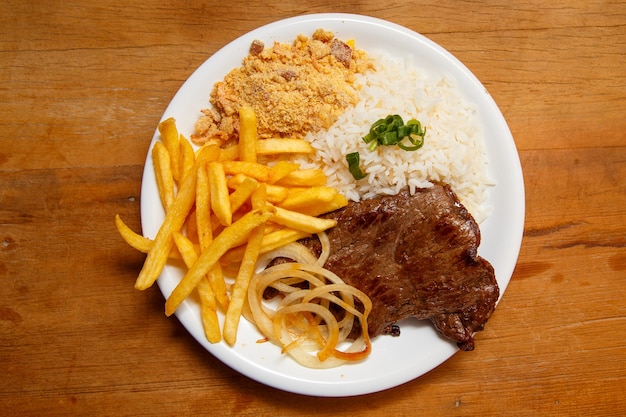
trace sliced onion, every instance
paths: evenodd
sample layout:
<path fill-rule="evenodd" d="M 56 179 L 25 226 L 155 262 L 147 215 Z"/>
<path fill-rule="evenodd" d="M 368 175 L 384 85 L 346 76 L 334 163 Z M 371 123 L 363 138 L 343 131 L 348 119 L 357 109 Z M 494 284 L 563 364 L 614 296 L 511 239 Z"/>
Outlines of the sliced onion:
<path fill-rule="evenodd" d="M 329 255 L 329 242 L 325 234 L 319 234 L 322 245 L 322 255 L 316 259 L 307 248 L 300 244 L 291 244 L 272 252 L 271 257 L 287 257 L 297 262 L 278 264 L 265 269 L 254 276 L 249 287 L 247 316 L 256 325 L 267 340 L 281 347 L 283 353 L 289 354 L 302 365 L 314 368 L 326 368 L 338 366 L 347 362 L 364 360 L 371 353 L 371 344 L 368 332 L 367 317 L 373 307 L 368 296 L 359 290 L 346 284 L 337 275 L 322 267 Z M 276 289 L 282 298 L 277 302 L 269 303 L 264 301 L 263 294 L 268 287 Z M 362 333 L 354 340 L 349 340 L 355 318 L 359 321 Z M 346 313 L 338 318 L 330 309 L 331 305 L 340 308 Z M 356 307 L 355 299 L 359 300 L 363 308 L 363 313 Z M 267 258 L 262 261 L 267 265 L 274 258 Z"/>

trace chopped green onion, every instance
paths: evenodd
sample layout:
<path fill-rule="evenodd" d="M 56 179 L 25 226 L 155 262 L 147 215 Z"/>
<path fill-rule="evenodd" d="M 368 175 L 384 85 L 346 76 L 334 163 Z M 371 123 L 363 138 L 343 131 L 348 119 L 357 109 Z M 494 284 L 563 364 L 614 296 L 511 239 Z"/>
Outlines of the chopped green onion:
<path fill-rule="evenodd" d="M 370 128 L 370 131 L 362 139 L 367 144 L 370 151 L 374 151 L 379 146 L 392 146 L 396 145 L 400 148 L 406 151 L 413 151 L 417 150 L 423 146 L 426 130 L 417 119 L 411 119 L 405 124 L 400 115 L 390 115 L 385 118 L 377 120 Z M 360 156 L 358 152 L 354 152 L 346 155 L 346 159 L 348 163 L 350 172 L 355 180 L 360 180 L 368 175 L 360 169 Z"/>
<path fill-rule="evenodd" d="M 422 129 L 421 123 L 415 119 L 411 119 L 405 125 L 400 115 L 390 115 L 385 118 L 377 120 L 371 127 L 369 133 L 363 137 L 364 142 L 368 144 L 368 149 L 373 152 L 379 145 L 390 146 L 397 145 L 402 149 L 406 151 L 415 151 L 423 146 L 426 129 Z M 402 143 L 406 138 L 410 144 Z"/>
<path fill-rule="evenodd" d="M 368 175 L 362 171 L 360 167 L 360 156 L 358 152 L 354 152 L 346 155 L 346 159 L 348 163 L 350 172 L 355 180 L 361 180 Z"/>

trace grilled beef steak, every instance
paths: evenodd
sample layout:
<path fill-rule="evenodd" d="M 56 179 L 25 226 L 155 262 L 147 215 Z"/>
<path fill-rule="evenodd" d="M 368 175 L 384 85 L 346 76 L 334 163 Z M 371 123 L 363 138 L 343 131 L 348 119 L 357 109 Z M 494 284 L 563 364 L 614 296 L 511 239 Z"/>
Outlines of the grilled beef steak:
<path fill-rule="evenodd" d="M 492 266 L 477 254 L 480 238 L 479 226 L 448 186 L 437 184 L 431 188 L 419 189 L 412 195 L 405 191 L 393 196 L 385 196 L 350 204 L 346 207 L 324 216 L 338 220 L 338 225 L 327 232 L 331 245 L 331 253 L 325 267 L 338 275 L 347 283 L 365 292 L 373 301 L 373 309 L 368 320 L 370 337 L 397 332 L 395 323 L 404 318 L 430 319 L 442 335 L 456 342 L 461 350 L 473 350 L 473 332 L 481 330 L 494 310 L 499 294 L 499 289 Z M 307 244 L 314 244 L 312 239 Z"/>

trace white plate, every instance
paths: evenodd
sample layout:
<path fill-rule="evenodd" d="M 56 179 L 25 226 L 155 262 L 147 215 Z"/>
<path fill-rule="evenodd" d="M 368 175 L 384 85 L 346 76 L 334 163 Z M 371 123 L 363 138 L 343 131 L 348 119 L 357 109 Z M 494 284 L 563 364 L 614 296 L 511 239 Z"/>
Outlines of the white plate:
<path fill-rule="evenodd" d="M 242 36 L 215 53 L 194 72 L 177 93 L 162 118 L 174 117 L 182 134 L 190 135 L 202 108 L 207 106 L 212 85 L 234 67 L 240 66 L 252 40 L 259 39 L 268 44 L 274 41 L 290 42 L 300 33 L 309 35 L 319 28 L 333 31 L 339 39 L 355 39 L 360 49 L 383 48 L 391 54 L 411 54 L 419 57 L 419 63 L 431 70 L 451 74 L 469 101 L 477 104 L 479 121 L 484 125 L 490 175 L 498 184 L 490 191 L 488 203 L 494 208 L 491 216 L 481 225 L 482 241 L 479 253 L 493 264 L 502 294 L 506 288 L 516 263 L 521 243 L 525 209 L 524 187 L 519 157 L 510 131 L 498 107 L 479 80 L 460 62 L 448 52 L 430 40 L 404 27 L 371 17 L 345 14 L 313 14 L 283 20 L 264 26 Z M 207 342 L 203 333 L 197 303 L 188 299 L 177 310 L 176 316 L 197 341 L 222 362 L 250 378 L 273 387 L 300 394 L 334 397 L 365 394 L 387 389 L 417 378 L 441 364 L 457 351 L 456 345 L 439 337 L 429 321 L 408 320 L 402 323 L 401 337 L 379 337 L 374 340 L 372 355 L 362 363 L 325 370 L 312 370 L 297 364 L 287 356 L 281 355 L 277 347 L 268 343 L 256 343 L 261 336 L 244 318 L 241 323 L 236 346 L 230 347 L 223 343 L 213 345 Z M 153 239 L 164 217 L 156 186 L 152 163 L 148 155 L 142 180 L 141 213 L 144 235 Z M 182 271 L 167 265 L 158 281 L 162 294 L 168 296 L 182 276 Z M 153 142 L 159 138 L 156 131 Z M 479 340 L 476 349 L 482 349 Z"/>

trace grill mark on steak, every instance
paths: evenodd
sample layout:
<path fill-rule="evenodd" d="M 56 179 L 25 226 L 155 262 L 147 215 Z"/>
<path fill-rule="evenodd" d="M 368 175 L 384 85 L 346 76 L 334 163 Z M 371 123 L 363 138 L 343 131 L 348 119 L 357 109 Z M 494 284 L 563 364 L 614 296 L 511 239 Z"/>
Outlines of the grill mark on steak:
<path fill-rule="evenodd" d="M 405 318 L 430 319 L 441 335 L 456 342 L 461 350 L 470 350 L 474 348 L 473 333 L 482 329 L 494 310 L 499 294 L 499 290 L 492 265 L 476 253 L 481 240 L 479 226 L 460 202 L 449 186 L 436 184 L 431 188 L 418 189 L 412 196 L 406 190 L 394 196 L 384 196 L 354 203 L 324 216 L 338 220 L 337 226 L 327 232 L 331 246 L 331 253 L 325 267 L 338 275 L 347 283 L 366 293 L 372 299 L 373 309 L 368 319 L 370 337 L 382 334 L 391 334 L 395 323 Z M 316 239 L 309 239 L 304 243 L 313 249 Z"/>

